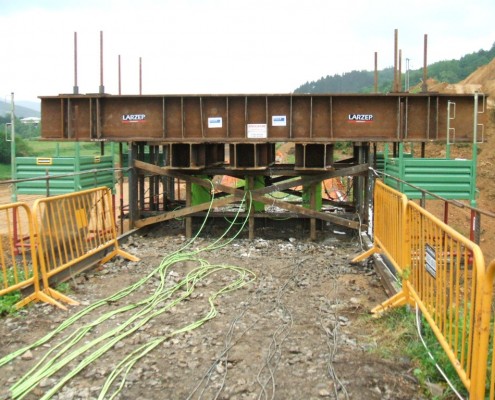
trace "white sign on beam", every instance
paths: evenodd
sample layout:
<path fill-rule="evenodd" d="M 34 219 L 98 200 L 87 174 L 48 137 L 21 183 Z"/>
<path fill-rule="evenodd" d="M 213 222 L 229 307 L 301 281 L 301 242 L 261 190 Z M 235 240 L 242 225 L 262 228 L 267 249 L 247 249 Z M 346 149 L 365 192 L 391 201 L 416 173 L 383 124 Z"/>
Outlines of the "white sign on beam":
<path fill-rule="evenodd" d="M 247 124 L 247 137 L 249 138 L 256 139 L 267 138 L 267 124 Z"/>

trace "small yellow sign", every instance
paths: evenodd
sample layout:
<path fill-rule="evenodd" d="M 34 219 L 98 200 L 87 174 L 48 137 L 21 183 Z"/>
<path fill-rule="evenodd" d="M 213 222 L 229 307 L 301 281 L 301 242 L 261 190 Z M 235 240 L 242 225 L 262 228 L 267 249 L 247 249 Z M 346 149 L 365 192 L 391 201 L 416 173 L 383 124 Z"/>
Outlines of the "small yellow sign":
<path fill-rule="evenodd" d="M 36 160 L 36 165 L 51 165 L 53 164 L 53 160 L 50 156 L 50 158 L 42 157 L 38 157 Z"/>

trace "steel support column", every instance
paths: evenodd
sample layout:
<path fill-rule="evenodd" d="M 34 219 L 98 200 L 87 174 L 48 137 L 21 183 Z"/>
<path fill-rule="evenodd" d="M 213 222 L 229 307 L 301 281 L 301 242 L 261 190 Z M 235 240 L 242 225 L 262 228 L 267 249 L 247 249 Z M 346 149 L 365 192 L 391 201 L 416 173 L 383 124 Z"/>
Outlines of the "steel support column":
<path fill-rule="evenodd" d="M 138 159 L 138 144 L 134 142 L 129 144 L 128 154 L 129 156 L 129 166 L 133 167 L 129 169 L 128 188 L 129 206 L 129 210 L 130 228 L 135 228 L 135 222 L 140 218 L 139 212 L 138 201 L 138 193 L 137 189 L 138 185 L 138 177 L 136 169 L 134 166 L 134 161 Z"/>

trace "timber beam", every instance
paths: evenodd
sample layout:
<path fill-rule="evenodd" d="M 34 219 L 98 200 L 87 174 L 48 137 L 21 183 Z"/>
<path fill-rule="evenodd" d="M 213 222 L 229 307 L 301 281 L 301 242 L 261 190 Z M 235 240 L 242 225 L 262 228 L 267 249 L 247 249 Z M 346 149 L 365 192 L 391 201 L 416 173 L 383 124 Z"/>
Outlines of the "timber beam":
<path fill-rule="evenodd" d="M 266 194 L 282 191 L 297 186 L 309 186 L 327 179 L 340 176 L 344 176 L 360 174 L 365 174 L 368 169 L 368 165 L 364 164 L 337 170 L 329 171 L 311 176 L 306 176 L 295 179 L 291 178 L 287 180 L 270 186 L 252 190 L 248 190 L 252 200 L 271 206 L 275 206 L 288 211 L 294 212 L 307 217 L 326 221 L 349 228 L 356 229 L 366 228 L 366 226 L 355 221 L 340 217 L 336 215 L 318 211 L 272 198 L 265 197 Z M 175 178 L 207 188 L 221 191 L 233 196 L 214 200 L 212 207 L 219 207 L 242 199 L 245 195 L 245 191 L 228 186 L 212 182 L 171 169 L 158 166 L 134 159 L 134 167 L 142 171 L 162 176 L 166 176 Z M 140 227 L 180 216 L 186 216 L 210 208 L 210 202 L 198 205 L 188 207 L 180 211 L 167 212 L 161 215 L 143 219 L 134 222 L 136 227 Z"/>

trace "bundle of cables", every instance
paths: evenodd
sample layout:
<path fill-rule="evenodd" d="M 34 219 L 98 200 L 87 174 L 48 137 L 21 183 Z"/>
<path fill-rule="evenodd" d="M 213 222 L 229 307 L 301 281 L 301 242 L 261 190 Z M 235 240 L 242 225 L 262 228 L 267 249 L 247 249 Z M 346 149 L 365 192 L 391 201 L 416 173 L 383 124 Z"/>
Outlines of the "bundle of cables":
<path fill-rule="evenodd" d="M 27 351 L 50 343 L 50 350 L 8 390 L 12 399 L 22 399 L 44 380 L 58 374 L 54 384 L 40 399 L 48 399 L 55 395 L 67 382 L 114 347 L 120 342 L 145 326 L 158 316 L 167 312 L 184 300 L 191 296 L 198 284 L 214 274 L 224 274 L 228 271 L 236 277 L 208 297 L 209 311 L 199 319 L 158 337 L 153 337 L 144 344 L 139 346 L 123 358 L 106 378 L 98 398 L 115 398 L 125 385 L 127 375 L 137 362 L 158 346 L 176 335 L 196 329 L 217 315 L 215 304 L 217 297 L 242 287 L 254 281 L 256 277 L 252 271 L 232 265 L 212 265 L 206 260 L 199 257 L 200 253 L 216 250 L 227 245 L 238 236 L 245 226 L 247 218 L 230 238 L 226 237 L 236 224 L 238 213 L 232 223 L 217 240 L 203 248 L 190 250 L 192 244 L 204 228 L 207 217 L 196 235 L 177 251 L 163 258 L 159 266 L 135 283 L 106 298 L 94 303 L 67 319 L 54 330 L 35 342 L 1 358 L 0 367 L 23 355 Z M 159 280 L 156 289 L 151 295 L 134 303 L 118 305 L 124 298 L 136 292 L 152 279 Z M 192 264 L 197 266 L 187 273 L 184 278 L 171 287 L 167 287 L 167 279 L 172 267 Z M 131 317 L 105 332 L 86 342 L 82 341 L 89 333 L 93 333 L 106 322 L 119 316 L 123 317 L 128 312 Z M 247 191 L 242 201 L 250 211 L 252 201 Z M 91 317 L 97 310 L 102 314 L 98 317 Z M 86 317 L 91 322 L 81 323 L 81 318 Z M 58 343 L 53 345 L 49 342 L 58 337 Z M 104 306 L 112 305 L 110 311 L 104 311 Z M 68 369 L 71 371 L 60 377 L 61 372 Z M 74 330 L 67 334 L 69 326 Z M 207 214 L 211 211 L 211 204 Z"/>

